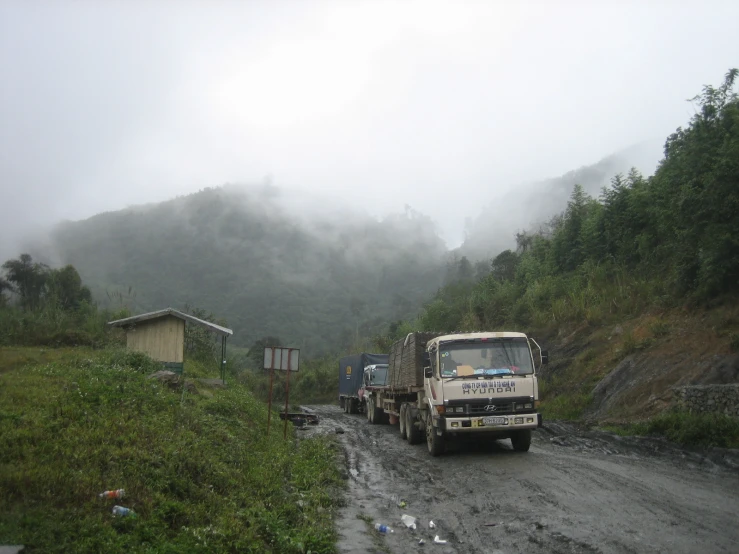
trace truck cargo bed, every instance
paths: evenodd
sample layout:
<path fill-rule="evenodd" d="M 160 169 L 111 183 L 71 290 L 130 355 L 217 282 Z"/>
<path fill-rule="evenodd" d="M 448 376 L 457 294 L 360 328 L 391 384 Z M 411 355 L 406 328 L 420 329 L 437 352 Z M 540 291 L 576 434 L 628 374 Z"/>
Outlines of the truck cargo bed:
<path fill-rule="evenodd" d="M 427 342 L 433 338 L 439 336 L 439 332 L 414 332 L 393 344 L 389 357 L 388 384 L 394 388 L 409 387 L 422 387 L 424 382 L 423 367 L 423 355 Z"/>

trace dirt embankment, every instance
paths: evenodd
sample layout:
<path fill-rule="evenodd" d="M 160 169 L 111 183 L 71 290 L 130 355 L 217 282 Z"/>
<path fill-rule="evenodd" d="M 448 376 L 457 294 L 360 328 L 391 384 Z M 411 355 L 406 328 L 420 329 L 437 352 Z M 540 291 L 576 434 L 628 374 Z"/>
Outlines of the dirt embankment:
<path fill-rule="evenodd" d="M 586 324 L 554 334 L 543 341 L 550 352 L 551 363 L 541 372 L 547 398 L 577 394 L 585 398 L 582 415 L 585 419 L 596 422 L 617 422 L 637 420 L 652 416 L 670 407 L 674 401 L 672 387 L 686 385 L 739 383 L 739 306 L 726 305 L 721 307 L 697 312 L 681 310 L 645 315 L 614 325 L 595 326 Z"/>
<path fill-rule="evenodd" d="M 489 441 L 457 446 L 438 458 L 430 457 L 425 444 L 411 446 L 401 439 L 397 426 L 369 424 L 362 415 L 346 415 L 336 406 L 313 406 L 322 422 L 305 433 L 337 433 L 343 447 L 350 492 L 337 521 L 341 554 L 438 552 L 443 554 L 570 553 L 734 552 L 739 536 L 735 519 L 739 509 L 739 452 L 712 450 L 712 457 L 682 450 L 659 439 L 626 438 L 552 422 L 537 431 L 529 453 L 512 452 L 509 441 Z M 403 513 L 418 518 L 417 530 L 407 529 L 400 520 Z M 387 523 L 396 532 L 383 536 L 373 529 L 374 522 Z M 432 543 L 437 534 L 446 544 Z M 397 498 L 406 501 L 405 507 L 398 506 Z M 429 520 L 436 524 L 436 529 L 429 529 Z"/>

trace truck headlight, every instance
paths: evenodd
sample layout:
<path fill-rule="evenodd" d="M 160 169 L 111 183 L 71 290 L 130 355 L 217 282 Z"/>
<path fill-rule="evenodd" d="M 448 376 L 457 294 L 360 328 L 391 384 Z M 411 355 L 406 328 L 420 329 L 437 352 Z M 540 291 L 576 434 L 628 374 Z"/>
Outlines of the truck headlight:
<path fill-rule="evenodd" d="M 464 407 L 456 407 L 455 410 L 458 413 L 463 413 L 464 411 Z"/>
<path fill-rule="evenodd" d="M 532 408 L 532 404 L 531 403 L 527 403 L 524 405 L 525 409 L 530 409 Z"/>

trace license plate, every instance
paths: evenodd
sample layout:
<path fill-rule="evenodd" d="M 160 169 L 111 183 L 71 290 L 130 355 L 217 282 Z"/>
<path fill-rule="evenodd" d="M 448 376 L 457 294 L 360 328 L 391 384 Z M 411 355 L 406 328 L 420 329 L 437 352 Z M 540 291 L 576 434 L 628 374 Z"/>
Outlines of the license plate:
<path fill-rule="evenodd" d="M 507 422 L 507 418 L 498 416 L 499 417 L 484 417 L 483 420 L 483 424 L 488 425 L 505 425 Z"/>

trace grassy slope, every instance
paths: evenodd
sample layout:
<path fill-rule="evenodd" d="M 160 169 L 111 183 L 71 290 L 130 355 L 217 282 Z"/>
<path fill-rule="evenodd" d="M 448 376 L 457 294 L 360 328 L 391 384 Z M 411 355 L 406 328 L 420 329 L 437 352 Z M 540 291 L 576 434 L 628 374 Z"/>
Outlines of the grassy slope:
<path fill-rule="evenodd" d="M 121 351 L 1 349 L 0 360 L 0 543 L 23 544 L 38 552 L 334 552 L 331 492 L 339 486 L 335 447 L 324 440 L 283 441 L 281 432 L 265 438 L 266 408 L 243 387 L 182 393 L 145 378 L 155 368 L 146 357 Z M 121 501 L 99 501 L 98 492 L 125 487 L 127 496 Z M 137 518 L 113 518 L 111 508 L 116 503 L 135 509 Z"/>
<path fill-rule="evenodd" d="M 677 442 L 688 444 L 739 447 L 739 421 L 722 415 L 697 415 L 671 411 L 672 386 L 721 382 L 714 368 L 739 353 L 739 306 L 734 300 L 709 309 L 677 309 L 653 311 L 606 325 L 583 325 L 575 329 L 571 328 L 551 340 L 553 364 L 544 371 L 541 378 L 542 410 L 546 418 L 577 420 L 585 419 L 600 423 L 620 432 L 635 434 L 661 434 Z M 635 369 L 624 379 L 605 390 L 602 397 L 593 394 L 596 385 L 628 358 Z M 705 432 L 708 425 L 717 431 L 713 433 Z"/>

